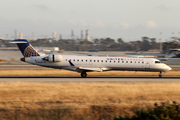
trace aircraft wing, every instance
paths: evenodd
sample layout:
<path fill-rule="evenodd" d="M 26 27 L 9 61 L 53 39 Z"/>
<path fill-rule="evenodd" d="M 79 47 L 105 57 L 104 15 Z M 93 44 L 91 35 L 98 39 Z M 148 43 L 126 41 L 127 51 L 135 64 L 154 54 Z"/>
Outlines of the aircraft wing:
<path fill-rule="evenodd" d="M 95 71 L 100 72 L 109 70 L 109 68 L 105 68 L 95 67 L 87 67 L 89 66 L 85 67 L 79 66 L 75 66 L 70 60 L 69 63 L 71 66 L 72 67 L 76 68 L 76 71 L 80 72 L 83 71 Z"/>
<path fill-rule="evenodd" d="M 104 70 L 101 68 L 92 68 L 88 67 L 90 68 L 86 67 L 77 67 L 77 71 L 93 71 L 102 72 Z"/>

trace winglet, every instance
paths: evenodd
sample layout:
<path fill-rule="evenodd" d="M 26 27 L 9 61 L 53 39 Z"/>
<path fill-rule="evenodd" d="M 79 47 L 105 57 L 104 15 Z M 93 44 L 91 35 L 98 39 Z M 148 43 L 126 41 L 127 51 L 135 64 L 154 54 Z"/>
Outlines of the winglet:
<path fill-rule="evenodd" d="M 70 65 L 74 67 L 75 66 L 71 61 L 70 59 L 69 61 Z"/>

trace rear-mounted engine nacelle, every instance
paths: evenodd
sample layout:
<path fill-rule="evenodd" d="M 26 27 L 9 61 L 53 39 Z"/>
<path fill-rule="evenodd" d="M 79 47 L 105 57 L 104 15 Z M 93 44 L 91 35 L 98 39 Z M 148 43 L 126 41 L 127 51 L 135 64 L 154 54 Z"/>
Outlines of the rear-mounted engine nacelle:
<path fill-rule="evenodd" d="M 50 55 L 49 55 L 43 58 L 43 60 L 51 62 L 61 62 L 62 60 L 62 59 L 61 55 L 52 54 Z"/>

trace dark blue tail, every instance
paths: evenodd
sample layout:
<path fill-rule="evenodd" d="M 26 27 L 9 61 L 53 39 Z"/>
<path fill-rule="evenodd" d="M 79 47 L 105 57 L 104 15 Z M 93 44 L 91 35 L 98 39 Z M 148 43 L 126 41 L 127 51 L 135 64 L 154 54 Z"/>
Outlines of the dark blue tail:
<path fill-rule="evenodd" d="M 40 56 L 33 47 L 34 46 L 30 46 L 32 45 L 25 39 L 16 39 L 18 40 L 14 40 L 9 43 L 16 43 L 19 49 L 25 58 L 26 57 L 31 57 L 36 56 Z"/>

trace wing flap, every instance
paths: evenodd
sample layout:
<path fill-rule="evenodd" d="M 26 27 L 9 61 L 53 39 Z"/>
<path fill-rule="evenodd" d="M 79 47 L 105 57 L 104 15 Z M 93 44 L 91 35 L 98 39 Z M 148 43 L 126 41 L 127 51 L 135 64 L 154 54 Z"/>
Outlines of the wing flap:
<path fill-rule="evenodd" d="M 79 67 L 78 66 L 77 71 L 93 71 L 100 72 L 109 70 L 109 68 L 100 68 L 86 67 Z"/>
<path fill-rule="evenodd" d="M 100 68 L 94 68 L 82 67 L 78 67 L 77 69 L 81 70 L 85 71 L 83 70 L 88 71 L 94 71 L 100 72 L 104 71 Z"/>
<path fill-rule="evenodd" d="M 87 67 L 89 66 L 85 67 L 79 67 L 74 65 L 71 61 L 70 59 L 69 62 L 69 63 L 72 68 L 76 68 L 76 71 L 80 72 L 85 71 L 90 71 L 88 72 L 92 71 L 101 72 L 106 70 L 110 70 L 107 68 L 99 68 Z"/>

